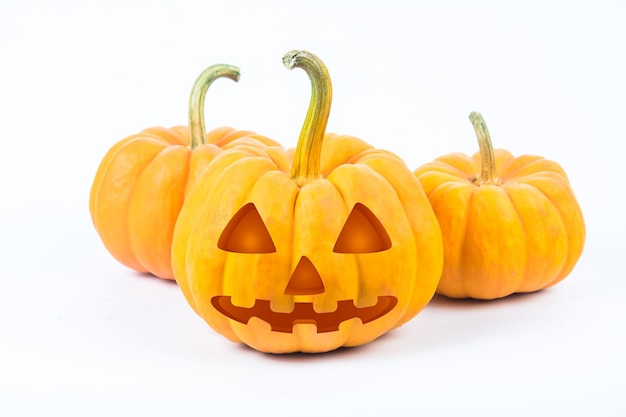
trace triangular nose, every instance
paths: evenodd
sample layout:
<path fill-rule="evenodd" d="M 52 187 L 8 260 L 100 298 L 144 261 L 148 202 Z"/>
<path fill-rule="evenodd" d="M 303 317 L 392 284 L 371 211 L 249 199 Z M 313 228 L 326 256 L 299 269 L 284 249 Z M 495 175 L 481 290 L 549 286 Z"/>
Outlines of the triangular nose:
<path fill-rule="evenodd" d="M 325 290 L 321 277 L 313 264 L 307 257 L 303 256 L 299 261 L 290 279 L 284 292 L 287 295 L 310 295 L 323 293 Z"/>

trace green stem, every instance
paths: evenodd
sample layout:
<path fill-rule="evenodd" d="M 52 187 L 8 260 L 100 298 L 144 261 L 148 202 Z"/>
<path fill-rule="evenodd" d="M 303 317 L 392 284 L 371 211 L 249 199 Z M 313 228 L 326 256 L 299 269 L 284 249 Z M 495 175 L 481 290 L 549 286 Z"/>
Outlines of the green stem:
<path fill-rule="evenodd" d="M 315 55 L 305 51 L 295 50 L 287 53 L 283 58 L 283 63 L 288 69 L 301 68 L 306 72 L 311 82 L 312 93 L 309 106 L 296 148 L 291 173 L 291 177 L 300 187 L 310 181 L 321 177 L 321 150 L 330 110 L 332 98 L 332 87 L 330 77 L 327 69 L 323 62 Z"/>
<path fill-rule="evenodd" d="M 193 86 L 189 101 L 189 116 L 190 138 L 190 147 L 192 150 L 198 146 L 206 142 L 206 133 L 204 115 L 204 103 L 207 91 L 210 85 L 218 78 L 225 77 L 237 82 L 240 76 L 240 72 L 238 67 L 222 64 L 217 64 L 209 67 L 202 72 L 195 82 Z"/>
<path fill-rule="evenodd" d="M 480 185 L 495 184 L 500 183 L 496 176 L 496 171 L 495 156 L 489 132 L 486 124 L 481 114 L 477 112 L 472 112 L 469 116 L 470 120 L 472 123 L 477 137 L 481 159 L 481 170 L 480 177 L 476 180 Z"/>

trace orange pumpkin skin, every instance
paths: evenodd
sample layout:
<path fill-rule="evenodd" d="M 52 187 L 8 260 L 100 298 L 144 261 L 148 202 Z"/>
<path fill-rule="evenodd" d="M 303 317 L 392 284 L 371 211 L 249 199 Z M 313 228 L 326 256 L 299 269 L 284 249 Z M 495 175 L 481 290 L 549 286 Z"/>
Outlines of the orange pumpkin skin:
<path fill-rule="evenodd" d="M 276 145 L 276 142 L 248 131 L 241 131 L 226 127 L 212 130 L 207 135 L 206 143 L 191 149 L 189 145 L 190 139 L 189 129 L 186 125 L 169 128 L 151 127 L 119 141 L 105 155 L 96 173 L 90 192 L 90 212 L 93 224 L 107 250 L 121 263 L 137 271 L 147 272 L 162 278 L 173 279 L 171 264 L 171 244 L 174 225 L 186 194 L 198 175 L 221 150 L 236 146 L 240 137 L 249 136 L 258 140 L 257 146 Z"/>
<path fill-rule="evenodd" d="M 436 292 L 452 298 L 496 299 L 517 293 L 532 292 L 555 285 L 570 273 L 582 254 L 586 233 L 583 215 L 565 172 L 559 164 L 538 156 L 526 155 L 518 157 L 503 149 L 491 149 L 495 165 L 494 176 L 488 181 L 481 179 L 486 154 L 479 152 L 470 157 L 459 152 L 440 157 L 414 171 L 424 188 L 440 223 L 444 245 L 444 269 Z"/>

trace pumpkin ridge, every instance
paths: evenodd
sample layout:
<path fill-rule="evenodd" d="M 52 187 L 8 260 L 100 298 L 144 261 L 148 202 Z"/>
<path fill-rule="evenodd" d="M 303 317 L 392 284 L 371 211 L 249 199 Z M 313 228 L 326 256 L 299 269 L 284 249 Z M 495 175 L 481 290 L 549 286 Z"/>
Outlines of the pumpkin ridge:
<path fill-rule="evenodd" d="M 293 201 L 293 204 L 291 208 L 290 218 L 295 220 L 296 214 L 296 210 L 298 203 L 298 199 L 300 198 L 300 194 L 301 188 L 298 186 L 297 194 Z M 291 248 L 294 246 L 296 229 L 294 220 L 294 224 L 291 229 L 291 233 L 289 235 L 289 245 L 285 247 Z M 295 257 L 292 250 L 290 252 L 290 259 L 288 260 L 289 264 L 293 266 L 296 265 Z M 285 175 L 289 177 L 290 170 L 282 171 Z"/>
<path fill-rule="evenodd" d="M 198 168 L 191 164 L 192 162 L 194 150 L 189 150 L 191 151 L 187 153 L 187 157 L 185 161 L 186 168 L 186 175 L 185 186 L 182 192 L 185 200 L 192 185 L 195 181 L 199 175 L 196 175 L 196 169 Z"/>
<path fill-rule="evenodd" d="M 149 131 L 142 131 L 129 136 L 119 142 L 124 142 L 124 146 L 128 145 L 131 142 L 138 140 L 153 140 L 158 142 L 162 142 L 163 145 L 169 145 L 169 142 L 163 137 L 159 135 L 148 130 Z"/>
<path fill-rule="evenodd" d="M 180 240 L 181 233 L 178 229 L 182 227 L 181 222 L 177 222 L 174 233 L 175 239 L 172 246 L 173 252 L 176 247 L 184 248 L 185 257 L 184 262 L 182 267 L 184 276 L 180 273 L 176 275 L 176 281 L 183 291 L 191 307 L 202 317 L 208 322 L 200 308 L 203 304 L 201 294 L 195 290 L 195 286 L 194 275 L 190 269 L 192 252 L 190 249 L 194 246 L 191 242 L 194 234 L 199 225 L 197 221 L 190 225 L 184 224 L 185 231 L 182 234 L 186 233 L 186 240 Z M 209 188 L 201 190 L 212 196 L 217 183 L 212 177 L 216 175 L 223 176 L 225 171 L 234 164 L 244 159 L 249 154 L 242 149 L 234 149 L 234 150 L 222 152 L 213 159 L 219 167 L 225 159 L 228 164 L 223 170 L 215 169 L 216 174 L 207 170 L 196 177 L 194 185 L 190 191 L 189 196 L 199 195 L 198 188 L 206 187 L 207 182 L 207 177 L 212 180 Z M 195 203 L 192 198 L 185 198 L 179 217 L 187 210 L 187 207 Z M 199 203 L 198 212 L 202 213 L 206 212 L 207 199 Z M 224 331 L 223 324 L 215 322 L 216 325 L 209 323 L 217 332 Z M 233 335 L 226 330 L 226 337 L 234 341 Z M 219 273 L 223 273 L 223 266 Z M 220 287 L 220 291 L 223 291 L 223 287 Z M 219 284 L 223 284 L 220 279 Z M 230 158 L 234 158 L 231 162 Z"/>
<path fill-rule="evenodd" d="M 229 135 L 234 131 L 237 130 L 233 128 L 228 126 L 221 126 L 219 127 L 215 127 L 205 133 L 204 140 L 205 144 L 211 144 L 224 148 L 221 146 L 222 138 L 223 138 Z"/>
<path fill-rule="evenodd" d="M 571 252 L 571 248 L 568 229 L 563 220 L 563 213 L 558 204 L 556 204 L 552 198 L 540 188 L 533 184 L 525 183 L 535 189 L 549 201 L 559 215 L 560 228 L 563 230 L 567 238 L 565 241 L 565 252 L 563 258 L 561 267 L 552 279 L 546 280 L 542 288 L 548 287 L 556 283 L 566 276 L 564 272 L 569 263 Z M 551 178 L 549 181 L 554 182 Z M 555 184 L 558 186 L 561 184 Z"/>
<path fill-rule="evenodd" d="M 525 156 L 537 158 L 536 159 L 531 160 L 524 164 L 516 167 L 516 168 L 508 177 L 523 177 L 545 173 L 551 173 L 559 176 L 569 183 L 569 179 L 560 164 L 542 157 L 531 155 L 527 155 Z"/>
<path fill-rule="evenodd" d="M 409 169 L 408 168 L 403 160 L 396 154 L 390 151 L 372 148 L 366 149 L 354 155 L 351 159 L 347 161 L 347 164 L 356 164 L 367 165 L 367 161 L 374 160 L 388 160 L 394 163 L 398 164 L 402 164 L 403 168 Z"/>
<path fill-rule="evenodd" d="M 141 131 L 141 134 L 152 135 L 165 142 L 169 145 L 178 145 L 187 146 L 187 144 L 184 137 L 181 136 L 179 132 L 174 129 L 176 128 L 180 128 L 180 126 L 176 126 L 171 128 L 168 128 L 160 126 L 152 126 Z"/>
<path fill-rule="evenodd" d="M 514 158 L 509 160 L 507 164 L 499 169 L 502 179 L 505 180 L 518 177 L 518 172 L 527 168 L 527 166 L 535 161 L 524 162 L 523 164 L 519 164 L 519 162 L 521 157 Z"/>
<path fill-rule="evenodd" d="M 353 336 L 353 329 L 355 325 L 355 321 L 352 319 L 342 323 L 343 337 L 341 341 L 341 345 L 347 345 Z M 346 216 L 347 219 L 353 207 L 348 207 L 345 196 L 337 185 L 331 181 L 330 181 L 339 194 L 340 194 Z M 360 298 L 360 294 L 362 287 L 359 279 L 356 279 L 354 284 L 355 288 L 354 292 L 355 296 L 353 300 L 355 307 Z M 350 254 L 350 256 L 354 261 L 358 277 L 362 276 L 363 266 L 359 261 L 359 257 L 355 254 Z"/>
<path fill-rule="evenodd" d="M 430 171 L 426 171 L 421 173 L 417 172 L 415 174 L 426 196 L 430 199 L 430 197 L 433 193 L 437 189 L 442 185 L 446 183 L 453 182 L 455 183 L 463 180 L 459 178 L 450 174 L 445 173 L 443 174 L 438 171 L 434 172 Z M 439 181 L 439 177 L 443 175 L 447 178 L 443 181 Z"/>
<path fill-rule="evenodd" d="M 518 284 L 513 292 L 518 292 L 524 282 L 526 278 L 529 274 L 529 266 L 528 262 L 529 254 L 529 246 L 528 233 L 525 226 L 527 226 L 524 221 L 520 213 L 518 208 L 512 199 L 508 191 L 507 187 L 500 187 L 506 196 L 510 203 L 517 218 L 521 225 L 522 235 L 525 243 L 524 248 L 525 248 L 524 259 L 524 270 L 523 275 L 520 280 Z"/>
<path fill-rule="evenodd" d="M 515 182 L 519 183 L 528 184 L 532 181 L 543 181 L 564 182 L 566 186 L 570 186 L 567 178 L 563 177 L 560 173 L 546 170 L 534 173 L 529 173 L 525 175 L 517 177 L 514 179 L 510 179 L 509 182 Z"/>
<path fill-rule="evenodd" d="M 134 181 L 125 201 L 120 221 L 124 226 L 123 228 L 125 232 L 119 235 L 118 238 L 124 238 L 126 251 L 124 251 L 124 255 L 117 253 L 125 258 L 129 258 L 127 262 L 123 262 L 114 254 L 118 252 L 115 248 L 111 247 L 111 241 L 102 241 L 111 254 L 123 264 L 128 266 L 141 272 L 148 272 L 144 265 L 138 260 L 131 243 L 129 234 L 130 224 L 129 214 L 132 201 L 134 197 L 136 189 L 136 181 Z M 161 140 L 155 140 L 158 138 L 148 138 L 137 135 L 138 136 L 126 142 L 112 154 L 105 172 L 103 173 L 94 201 L 98 201 L 102 190 L 102 186 L 108 179 L 109 175 L 112 175 L 111 168 L 118 157 L 128 147 L 137 143 L 143 144 L 143 142 L 162 146 L 161 149 L 153 154 L 151 158 L 146 160 L 144 165 L 139 172 L 138 179 L 145 169 L 166 147 L 167 143 Z M 94 205 L 94 225 L 100 224 L 98 205 Z M 97 225 L 96 230 L 100 233 L 100 228 Z"/>
<path fill-rule="evenodd" d="M 341 332 L 346 335 L 342 339 L 340 346 L 353 346 L 361 344 L 358 339 L 360 335 L 352 330 L 356 326 L 363 325 L 362 321 L 353 319 L 345 321 L 341 323 Z M 398 191 L 388 179 L 380 172 L 374 168 L 364 163 L 356 162 L 348 165 L 358 165 L 358 169 L 365 169 L 369 175 L 373 175 L 379 178 L 381 182 L 388 184 L 390 189 L 394 191 L 394 196 L 398 203 L 403 209 L 402 213 L 405 218 L 406 223 L 410 225 L 411 223 L 408 219 L 401 200 L 398 194 Z M 391 323 L 388 324 L 385 330 L 381 332 L 381 335 L 396 327 L 400 323 L 411 306 L 410 302 L 405 304 L 401 311 L 396 311 L 397 319 Z M 363 272 L 365 267 L 363 264 L 369 262 L 362 258 L 356 253 L 350 255 L 354 262 L 357 272 L 356 277 L 364 276 Z M 329 180 L 340 195 L 347 218 L 353 208 L 347 204 L 347 200 L 345 195 L 335 183 Z M 358 306 L 363 289 L 360 280 L 357 278 L 353 284 L 356 288 L 354 291 L 355 295 L 353 298 L 354 305 Z M 411 287 L 407 292 L 411 300 L 413 298 L 414 290 L 416 286 L 413 280 Z M 414 247 L 416 244 L 413 237 Z"/>
<path fill-rule="evenodd" d="M 146 271 L 150 271 L 150 269 L 140 258 L 137 253 L 137 248 L 130 236 L 132 227 L 132 223 L 130 218 L 131 210 L 137 194 L 137 187 L 142 178 L 145 174 L 146 169 L 164 152 L 166 152 L 172 146 L 168 142 L 168 146 L 164 147 L 162 150 L 155 154 L 153 158 L 145 165 L 134 183 L 131 194 L 129 195 L 126 213 L 124 217 L 128 225 L 126 234 L 129 242 L 129 247 L 133 257 L 140 266 Z"/>
<path fill-rule="evenodd" d="M 268 171 L 263 174 L 259 179 L 259 180 L 265 176 L 274 175 L 283 175 L 288 178 L 289 174 L 289 171 L 282 171 L 277 165 L 275 170 Z M 291 218 L 294 218 L 298 198 L 300 194 L 300 189 L 298 189 L 297 194 L 294 200 L 292 205 L 290 214 Z M 293 242 L 295 239 L 294 235 L 294 231 L 292 228 L 292 232 L 289 236 L 289 242 L 288 247 L 292 247 Z M 290 264 L 295 265 L 293 258 L 293 254 L 290 260 Z M 275 164 L 275 162 L 272 158 L 268 158 L 271 162 Z"/>
<path fill-rule="evenodd" d="M 360 160 L 353 164 L 367 169 L 367 172 L 379 178 L 383 182 L 388 184 L 389 188 L 393 190 L 393 198 L 399 205 L 402 209 L 403 220 L 407 223 L 414 233 L 411 222 L 407 214 L 407 205 L 402 198 L 400 192 L 389 178 L 390 172 L 385 172 L 385 175 L 379 170 L 366 162 L 386 162 L 397 163 L 400 158 L 396 156 L 395 158 L 389 158 L 396 155 L 390 152 L 389 155 L 385 153 L 373 154 L 366 150 L 368 158 L 364 161 Z M 405 303 L 403 308 L 397 314 L 397 320 L 390 324 L 389 329 L 395 328 L 401 323 L 406 322 L 405 318 L 407 313 L 412 306 L 411 303 Z M 410 286 L 406 292 L 409 296 L 408 298 L 412 299 L 415 297 L 416 285 L 416 280 L 412 280 Z M 411 242 L 416 249 L 418 246 L 413 234 L 411 234 Z M 362 267 L 357 256 L 356 261 L 359 268 L 359 276 L 361 276 Z M 402 184 L 404 180 L 400 179 L 396 182 Z M 410 175 L 413 174 L 406 168 Z"/>
<path fill-rule="evenodd" d="M 152 160 L 145 166 L 136 180 L 132 195 L 129 200 L 128 214 L 129 224 L 128 233 L 130 246 L 134 257 L 141 266 L 155 275 L 163 278 L 167 276 L 167 278 L 172 277 L 171 263 L 163 269 L 152 265 L 150 259 L 144 259 L 144 254 L 141 253 L 142 249 L 146 242 L 141 239 L 137 240 L 138 235 L 134 232 L 138 229 L 132 226 L 136 223 L 132 219 L 137 219 L 133 215 L 135 211 L 133 207 L 140 206 L 141 200 L 137 200 L 137 192 L 139 188 L 143 183 L 145 178 L 149 179 L 154 174 L 151 170 L 154 164 L 161 164 L 163 160 L 182 150 L 185 154 L 185 159 L 187 163 L 182 168 L 175 165 L 181 173 L 181 183 L 186 183 L 188 176 L 188 167 L 190 151 L 185 146 L 179 145 L 169 145 L 156 154 Z M 178 207 L 174 210 L 177 217 L 184 200 L 184 193 L 181 193 Z M 171 235 L 165 239 L 171 243 L 167 244 L 170 249 L 168 256 L 171 256 L 171 244 L 172 236 Z M 155 251 L 158 246 L 155 238 L 154 244 L 151 250 Z M 157 224 L 151 229 L 160 228 L 163 224 Z M 140 214 L 142 218 L 145 214 L 145 206 L 141 207 L 144 213 Z M 159 203 L 163 204 L 170 199 L 164 199 Z M 163 185 L 162 181 L 159 181 L 158 188 Z M 159 215 L 156 220 L 163 220 Z M 174 176 L 165 179 L 170 181 Z M 168 174 L 173 172 L 167 170 Z M 153 229 L 151 233 L 155 233 Z M 147 256 L 150 258 L 152 254 Z"/>
<path fill-rule="evenodd" d="M 136 133 L 120 140 L 109 149 L 103 158 L 97 170 L 90 192 L 90 211 L 93 224 L 96 225 L 96 205 L 102 185 L 109 172 L 111 165 L 115 160 L 119 154 L 128 144 L 138 140 L 139 139 L 147 138 L 160 139 L 153 134 L 149 133 L 144 134 Z"/>
<path fill-rule="evenodd" d="M 472 176 L 473 178 L 476 174 L 477 169 L 470 172 L 466 170 L 462 170 L 455 166 L 444 161 L 439 160 L 435 160 L 427 163 L 419 167 L 416 171 L 416 175 L 421 176 L 427 173 L 435 172 L 439 174 L 444 174 L 453 177 L 458 181 L 465 180 L 471 182 Z"/>
<path fill-rule="evenodd" d="M 186 250 L 185 254 L 183 270 L 180 273 L 176 273 L 176 269 L 174 267 L 176 282 L 191 308 L 198 314 L 200 315 L 199 305 L 196 301 L 196 299 L 193 294 L 194 293 L 191 280 L 192 275 L 189 270 L 190 259 L 190 251 Z M 184 241 L 175 240 L 173 243 L 178 243 L 178 246 L 183 247 L 186 249 L 191 246 L 191 234 L 188 234 Z M 177 227 L 176 226 L 174 235 L 176 236 L 176 231 Z M 174 257 L 174 251 L 172 251 L 172 257 Z"/>
<path fill-rule="evenodd" d="M 202 304 L 203 293 L 194 290 L 194 283 L 193 279 L 196 275 L 190 271 L 190 258 L 192 251 L 188 249 L 193 247 L 192 238 L 195 233 L 197 228 L 200 227 L 199 222 L 195 222 L 185 231 L 187 234 L 185 242 L 185 262 L 184 264 L 186 289 L 185 293 L 189 295 L 187 300 L 192 307 L 201 317 L 205 317 L 199 309 Z M 217 156 L 213 161 L 225 159 L 234 155 L 236 159 L 232 161 L 222 171 L 215 171 L 217 174 L 207 171 L 196 178 L 196 186 L 191 194 L 195 194 L 194 190 L 201 186 L 205 183 L 207 177 L 212 177 L 217 175 L 217 179 L 223 177 L 228 169 L 245 158 L 246 154 L 243 150 L 234 150 L 232 151 L 224 152 Z M 207 211 L 206 207 L 209 202 L 208 199 L 202 202 L 197 209 L 198 213 L 203 213 Z M 208 190 L 204 190 L 208 195 L 212 195 L 218 181 L 212 178 L 212 182 L 211 186 Z M 181 215 L 186 209 L 186 207 L 192 203 L 190 199 L 186 199 L 181 210 Z M 213 326 L 218 332 L 223 330 L 223 323 L 216 324 Z M 218 280 L 220 287 L 220 293 L 224 290 L 222 280 Z M 232 331 L 229 331 L 231 327 L 227 325 L 227 332 L 232 340 Z M 223 275 L 224 265 L 220 265 L 220 274 Z M 181 287 L 183 286 L 181 281 L 177 275 L 177 281 Z M 180 234 L 175 231 L 175 236 Z M 201 279 L 205 277 L 196 277 Z M 176 229 L 179 229 L 177 224 Z"/>
<path fill-rule="evenodd" d="M 497 163 L 496 168 L 496 175 L 504 182 L 506 178 L 511 176 L 507 172 L 514 163 L 516 159 L 510 152 L 500 148 L 494 149 L 494 151 Z M 507 160 L 502 160 L 505 156 Z"/>
<path fill-rule="evenodd" d="M 245 171 L 244 165 L 255 164 L 260 160 L 270 164 L 275 169 L 275 165 L 270 158 L 258 156 L 248 156 L 242 158 L 226 167 L 219 175 L 214 184 L 220 184 L 224 182 L 222 178 L 226 178 L 230 175 L 232 171 Z M 249 195 L 261 177 L 274 170 L 268 169 L 256 177 L 254 181 L 241 183 L 237 188 L 236 196 L 233 201 L 228 204 L 235 209 L 235 212 L 250 200 Z M 247 328 L 229 319 L 224 319 L 226 324 L 234 335 L 241 341 L 249 339 Z M 231 276 L 228 272 L 230 264 L 238 264 L 237 258 L 242 255 L 235 253 L 226 252 L 226 255 L 220 267 L 219 276 L 226 277 Z M 220 283 L 219 294 L 236 294 L 230 289 L 242 287 L 231 280 L 229 280 L 225 279 L 216 280 Z M 201 210 L 206 213 L 206 206 L 211 203 L 207 201 Z M 249 256 L 259 256 L 254 253 Z M 197 294 L 201 297 L 205 294 Z M 214 194 L 210 192 L 209 195 Z"/>
<path fill-rule="evenodd" d="M 227 320 L 220 320 L 225 323 L 223 324 L 219 323 L 221 328 L 224 324 L 237 339 L 247 344 L 247 341 L 251 339 L 257 339 L 256 335 L 252 335 L 239 323 L 233 320 L 225 319 Z M 240 254 L 230 252 L 226 252 L 225 257 L 217 274 L 219 276 L 227 276 L 227 272 L 229 269 L 229 264 L 237 263 L 236 257 Z M 233 289 L 226 289 L 230 287 L 233 288 L 239 287 L 232 283 L 232 280 L 227 281 L 226 279 L 218 279 L 219 287 L 218 294 L 234 294 Z M 245 288 L 253 284 L 251 283 L 246 283 Z M 249 256 L 259 256 L 250 254 Z M 246 195 L 243 192 L 242 195 Z"/>
<path fill-rule="evenodd" d="M 267 156 L 274 164 L 277 170 L 282 173 L 289 174 L 292 161 L 292 155 L 290 155 L 290 150 L 284 148 L 280 146 L 270 146 L 263 149 L 263 151 Z"/>
<path fill-rule="evenodd" d="M 528 239 L 521 220 L 521 216 L 514 205 L 507 191 L 500 185 L 494 187 L 495 192 L 491 193 L 491 201 L 498 203 L 493 206 L 499 209 L 504 208 L 503 210 L 498 210 L 506 216 L 513 215 L 513 219 L 505 224 L 496 219 L 492 221 L 497 225 L 503 225 L 503 228 L 498 227 L 498 232 L 502 231 L 509 232 L 516 229 L 519 233 L 514 235 L 521 238 L 513 239 L 514 243 L 506 242 L 506 239 L 498 239 L 496 234 L 496 241 L 507 243 L 506 248 L 508 252 L 500 250 L 503 246 L 490 244 L 489 247 L 493 248 L 497 248 L 498 258 L 495 262 L 499 263 L 502 256 L 511 261 L 518 261 L 522 259 L 526 260 L 527 256 Z M 497 273 L 494 281 L 497 285 L 492 287 L 486 286 L 493 290 L 492 295 L 488 298 L 500 298 L 509 294 L 515 293 L 523 283 L 523 274 L 525 274 L 526 268 L 525 262 L 511 263 L 504 262 L 499 266 L 506 265 L 507 269 L 503 270 L 496 268 Z M 508 277 L 501 272 L 511 272 L 515 273 L 513 278 Z M 483 221 L 490 218 L 483 216 Z M 509 203 L 506 207 L 501 204 Z M 477 239 L 484 239 L 481 235 Z M 520 244 L 523 235 L 524 241 Z"/>
<path fill-rule="evenodd" d="M 470 194 L 470 197 L 466 206 L 465 221 L 466 222 L 462 222 L 464 229 L 463 233 L 461 234 L 462 238 L 459 247 L 461 254 L 459 257 L 459 264 L 463 265 L 466 264 L 466 258 L 468 251 L 466 247 L 468 240 L 467 229 L 467 225 L 469 225 L 472 218 L 471 215 L 471 209 L 477 189 L 476 186 Z M 460 282 L 463 290 L 464 297 L 471 296 L 467 286 L 469 281 L 462 278 L 460 271 L 456 270 L 454 272 L 454 276 L 456 283 Z M 445 253 L 444 256 L 445 259 Z"/>
<path fill-rule="evenodd" d="M 190 135 L 188 126 L 184 125 L 176 125 L 171 127 L 170 126 L 170 130 L 176 134 L 178 138 L 182 139 L 182 140 L 179 144 L 186 147 L 189 147 Z"/>
<path fill-rule="evenodd" d="M 429 162 L 425 165 L 432 169 L 433 164 L 444 166 L 448 169 L 458 172 L 458 176 L 466 177 L 468 175 L 471 177 L 477 175 L 480 171 L 480 159 L 476 160 L 474 155 L 473 157 L 461 152 L 452 152 L 438 157 L 434 160 Z M 418 170 L 422 170 L 425 166 L 418 168 Z"/>
<path fill-rule="evenodd" d="M 440 276 L 437 292 L 451 298 L 461 298 L 467 296 L 467 291 L 463 288 L 455 293 L 451 293 L 447 288 L 452 284 L 455 289 L 460 287 L 456 283 L 462 278 L 458 269 L 452 269 L 446 266 L 450 264 L 445 260 L 451 257 L 451 249 L 454 249 L 454 254 L 457 259 L 457 264 L 461 264 L 463 261 L 462 255 L 464 251 L 465 240 L 467 236 L 466 230 L 468 225 L 469 211 L 471 207 L 472 197 L 478 188 L 474 184 L 470 183 L 466 184 L 459 181 L 446 181 L 438 186 L 427 198 L 431 201 L 438 223 L 440 214 L 441 207 L 448 207 L 450 203 L 449 198 L 451 194 L 456 197 L 456 193 L 466 195 L 465 212 L 453 217 L 461 220 L 459 225 L 454 226 L 454 230 L 459 231 L 460 239 L 453 241 L 457 243 L 451 246 L 444 241 L 442 243 L 442 251 L 444 255 L 444 260 Z M 440 223 L 442 237 L 449 227 L 443 228 Z"/>
<path fill-rule="evenodd" d="M 567 227 L 563 220 L 562 215 L 557 206 L 548 196 L 548 195 L 538 188 L 530 184 L 523 183 L 522 185 L 531 189 L 543 198 L 545 199 L 549 206 L 553 208 L 555 213 L 557 213 L 557 218 L 559 229 L 566 237 L 567 235 Z M 564 256 L 561 261 L 559 268 L 549 275 L 545 275 L 542 279 L 534 279 L 539 283 L 536 288 L 530 291 L 537 291 L 544 288 L 549 285 L 549 283 L 561 276 L 563 269 L 567 263 L 567 257 Z M 567 238 L 563 241 L 565 242 L 564 249 L 566 253 L 569 252 L 569 244 Z M 518 186 L 514 187 L 518 189 Z"/>
<path fill-rule="evenodd" d="M 435 187 L 431 188 L 427 195 L 429 198 L 434 194 L 441 191 L 444 188 L 448 187 L 450 183 L 461 184 L 463 184 L 463 179 L 459 179 L 455 178 L 451 178 L 436 185 Z"/>
<path fill-rule="evenodd" d="M 252 131 L 231 129 L 232 130 L 220 136 L 215 138 L 215 142 L 214 143 L 221 147 L 224 147 L 224 145 L 228 144 L 235 140 L 252 135 L 255 135 L 255 132 Z"/>

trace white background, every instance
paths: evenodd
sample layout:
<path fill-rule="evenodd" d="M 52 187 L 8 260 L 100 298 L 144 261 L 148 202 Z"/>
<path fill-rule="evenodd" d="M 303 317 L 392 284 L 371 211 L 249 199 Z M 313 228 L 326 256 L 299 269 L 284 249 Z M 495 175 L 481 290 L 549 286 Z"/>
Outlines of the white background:
<path fill-rule="evenodd" d="M 625 180 L 623 171 L 626 139 L 626 3 L 619 1 L 321 1 L 300 2 L 134 1 L 0 1 L 0 416 L 476 416 L 626 416 Z M 294 147 L 309 99 L 309 84 L 304 71 L 283 69 L 281 56 L 290 49 L 308 49 L 324 59 L 333 79 L 334 99 L 327 131 L 351 134 L 401 155 L 412 169 L 452 150 L 473 154 L 477 143 L 467 114 L 476 109 L 485 116 L 495 144 L 517 154 L 538 154 L 559 162 L 567 172 L 585 215 L 588 231 L 585 252 L 569 278 L 550 290 L 491 302 L 452 301 L 436 297 L 413 321 L 366 346 L 320 355 L 266 355 L 232 343 L 212 331 L 187 305 L 175 284 L 135 273 L 119 264 L 104 250 L 87 213 L 89 187 L 102 156 L 116 141 L 149 126 L 187 124 L 186 101 L 195 77 L 209 64 L 228 63 L 242 67 L 241 82 L 219 81 L 210 88 L 206 105 L 207 128 L 225 125 L 254 130 Z"/>

